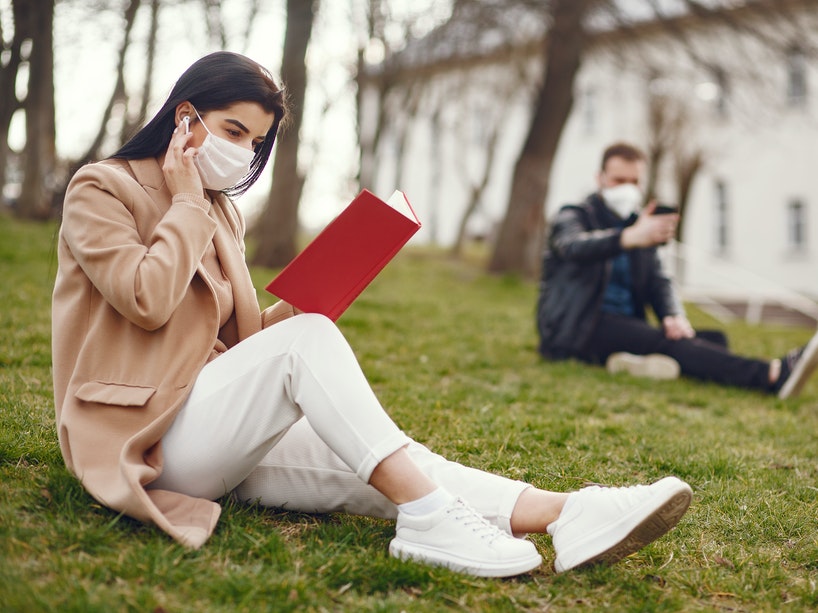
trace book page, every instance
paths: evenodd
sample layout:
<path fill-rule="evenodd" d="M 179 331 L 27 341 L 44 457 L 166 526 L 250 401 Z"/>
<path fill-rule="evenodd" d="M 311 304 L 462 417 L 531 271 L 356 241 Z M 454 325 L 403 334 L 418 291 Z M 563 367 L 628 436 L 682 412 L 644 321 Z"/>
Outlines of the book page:
<path fill-rule="evenodd" d="M 395 190 L 386 203 L 394 209 L 413 221 L 418 222 L 417 216 L 408 201 L 404 193 L 399 190 Z"/>

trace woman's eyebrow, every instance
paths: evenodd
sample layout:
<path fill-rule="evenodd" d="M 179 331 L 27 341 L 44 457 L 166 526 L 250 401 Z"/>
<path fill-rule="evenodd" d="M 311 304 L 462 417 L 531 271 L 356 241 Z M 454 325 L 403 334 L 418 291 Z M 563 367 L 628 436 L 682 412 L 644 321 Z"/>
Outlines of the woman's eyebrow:
<path fill-rule="evenodd" d="M 239 121 L 235 119 L 227 118 L 225 121 L 234 125 L 244 132 L 246 134 L 250 133 L 249 129 L 245 126 Z M 266 139 L 266 135 L 262 135 L 255 138 L 262 140 Z"/>
<path fill-rule="evenodd" d="M 225 121 L 234 125 L 241 129 L 244 133 L 249 133 L 249 129 L 245 126 L 239 121 L 235 119 L 225 119 Z"/>

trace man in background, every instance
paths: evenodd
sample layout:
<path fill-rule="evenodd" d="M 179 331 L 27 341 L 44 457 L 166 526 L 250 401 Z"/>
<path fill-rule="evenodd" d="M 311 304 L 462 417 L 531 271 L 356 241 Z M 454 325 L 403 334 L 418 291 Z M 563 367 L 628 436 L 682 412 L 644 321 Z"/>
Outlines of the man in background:
<path fill-rule="evenodd" d="M 664 272 L 656 249 L 674 237 L 679 220 L 678 213 L 645 201 L 641 188 L 646 169 L 646 158 L 642 151 L 628 143 L 615 143 L 604 151 L 597 179 L 599 189 L 580 204 L 563 206 L 552 221 L 544 256 L 537 312 L 540 352 L 544 358 L 555 360 L 572 358 L 605 366 L 612 372 L 625 371 L 638 376 L 669 379 L 681 374 L 703 380 L 785 396 L 795 395 L 818 364 L 818 335 L 807 345 L 771 361 L 736 356 L 727 349 L 726 337 L 718 333 L 697 334 L 690 324 L 672 282 Z M 646 320 L 648 306 L 662 325 L 655 327 Z"/>

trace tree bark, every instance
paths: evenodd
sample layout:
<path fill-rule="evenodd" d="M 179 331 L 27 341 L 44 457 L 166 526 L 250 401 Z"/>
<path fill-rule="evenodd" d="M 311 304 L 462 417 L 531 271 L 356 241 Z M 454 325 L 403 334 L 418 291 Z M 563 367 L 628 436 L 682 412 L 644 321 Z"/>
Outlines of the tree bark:
<path fill-rule="evenodd" d="M 287 21 L 282 62 L 281 77 L 287 94 L 290 113 L 287 128 L 278 136 L 273 169 L 273 183 L 266 203 L 252 232 L 258 244 L 253 259 L 254 264 L 269 267 L 280 267 L 285 265 L 297 254 L 298 207 L 305 178 L 298 168 L 299 133 L 302 122 L 307 79 L 305 60 L 315 16 L 319 4 L 318 0 L 287 0 Z"/>
<path fill-rule="evenodd" d="M 550 171 L 562 131 L 573 105 L 573 85 L 587 40 L 583 19 L 598 0 L 555 0 L 552 4 L 552 23 L 544 49 L 544 79 L 539 94 L 526 140 L 513 172 L 511 189 L 505 215 L 502 221 L 488 268 L 490 272 L 501 273 L 512 272 L 534 277 L 539 268 L 539 257 L 545 231 L 544 205 L 548 192 Z"/>
<path fill-rule="evenodd" d="M 678 151 L 676 155 L 675 176 L 677 191 L 677 205 L 679 210 L 680 220 L 677 233 L 677 237 L 679 241 L 683 241 L 684 237 L 684 230 L 685 226 L 684 221 L 692 185 L 698 173 L 703 166 L 705 161 L 705 153 L 700 149 L 696 149 L 686 154 Z"/>
<path fill-rule="evenodd" d="M 494 166 L 497 142 L 499 138 L 499 122 L 493 122 L 489 136 L 485 146 L 486 156 L 481 176 L 476 183 L 472 183 L 469 187 L 469 200 L 459 223 L 455 241 L 450 250 L 450 254 L 454 257 L 460 257 L 466 240 L 466 232 L 469 221 L 479 207 L 481 199 L 489 182 Z"/>
<path fill-rule="evenodd" d="M 53 28 L 54 0 L 15 0 L 15 6 L 20 2 L 23 6 L 24 22 L 16 25 L 22 26 L 31 44 L 31 52 L 28 59 L 29 71 L 28 90 L 24 105 L 26 117 L 26 143 L 24 152 L 23 181 L 17 211 L 17 216 L 33 219 L 46 218 L 51 215 L 53 196 L 56 185 L 56 140 L 54 95 Z"/>
<path fill-rule="evenodd" d="M 127 94 L 125 86 L 125 59 L 130 46 L 132 29 L 135 22 L 135 18 L 142 0 L 130 0 L 123 17 L 125 22 L 123 37 L 119 52 L 117 67 L 117 79 L 110 99 L 103 114 L 97 134 L 86 152 L 76 161 L 75 166 L 77 168 L 100 157 L 103 144 L 108 131 L 108 124 L 117 103 L 127 103 Z"/>
<path fill-rule="evenodd" d="M 11 40 L 6 43 L 6 37 L 0 22 L 0 43 L 3 51 L 8 57 L 7 63 L 0 62 L 0 186 L 6 185 L 8 164 L 12 153 L 8 143 L 8 138 L 11 120 L 14 114 L 21 106 L 17 94 L 15 85 L 19 68 L 22 61 L 21 49 L 24 36 L 21 28 L 15 27 Z M 14 22 L 18 24 L 21 19 L 19 14 L 26 9 L 23 2 L 16 2 L 13 7 Z"/>
<path fill-rule="evenodd" d="M 677 187 L 677 196 L 680 219 L 677 231 L 677 240 L 684 245 L 685 233 L 685 215 L 693 182 L 704 164 L 705 158 L 703 151 L 697 149 L 686 155 L 682 153 L 677 153 L 675 172 L 675 176 Z M 686 260 L 682 257 L 677 257 L 674 274 L 677 283 L 684 285 L 686 279 Z"/>
<path fill-rule="evenodd" d="M 120 142 L 125 143 L 131 135 L 135 134 L 136 130 L 146 122 L 149 104 L 152 98 L 157 46 L 157 37 L 159 29 L 159 17 L 161 0 L 151 0 L 150 7 L 150 27 L 147 41 L 145 73 L 141 90 L 141 100 L 136 117 L 130 117 L 126 116 L 120 137 Z"/>

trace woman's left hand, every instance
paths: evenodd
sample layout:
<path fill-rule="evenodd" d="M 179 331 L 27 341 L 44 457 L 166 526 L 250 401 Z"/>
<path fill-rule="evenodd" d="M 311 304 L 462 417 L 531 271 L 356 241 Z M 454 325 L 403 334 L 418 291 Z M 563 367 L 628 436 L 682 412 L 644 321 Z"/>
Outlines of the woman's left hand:
<path fill-rule="evenodd" d="M 304 312 L 282 300 L 262 311 L 262 327 L 266 328 L 279 322 Z"/>

